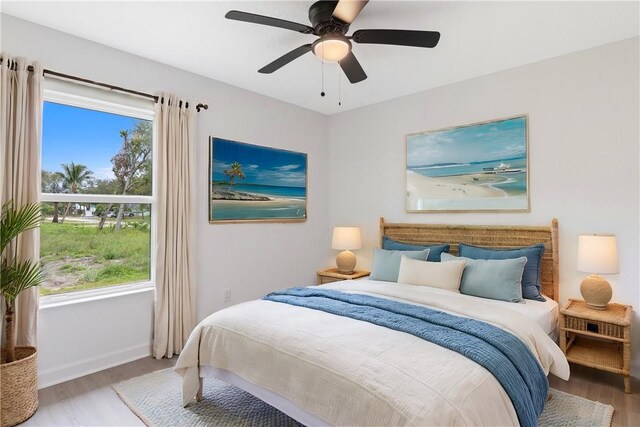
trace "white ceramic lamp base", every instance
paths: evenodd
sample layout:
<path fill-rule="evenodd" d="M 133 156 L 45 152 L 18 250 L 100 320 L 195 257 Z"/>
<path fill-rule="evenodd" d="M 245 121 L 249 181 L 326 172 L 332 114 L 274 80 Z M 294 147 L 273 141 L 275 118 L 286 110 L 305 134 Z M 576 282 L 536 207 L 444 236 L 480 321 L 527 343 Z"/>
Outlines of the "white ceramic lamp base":
<path fill-rule="evenodd" d="M 356 256 L 350 250 L 346 250 L 339 253 L 336 258 L 336 263 L 339 273 L 344 274 L 353 274 L 356 264 Z"/>
<path fill-rule="evenodd" d="M 589 275 L 582 282 L 580 288 L 581 295 L 582 295 L 589 308 L 600 310 L 605 310 L 612 297 L 612 289 L 608 281 L 602 277 L 597 275 Z"/>

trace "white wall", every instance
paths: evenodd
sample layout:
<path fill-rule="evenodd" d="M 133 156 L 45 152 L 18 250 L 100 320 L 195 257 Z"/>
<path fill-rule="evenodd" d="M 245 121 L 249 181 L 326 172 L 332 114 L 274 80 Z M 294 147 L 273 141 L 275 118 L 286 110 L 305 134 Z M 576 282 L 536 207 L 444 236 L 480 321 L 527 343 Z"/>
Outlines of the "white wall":
<path fill-rule="evenodd" d="M 101 45 L 2 14 L 1 49 L 13 55 L 40 61 L 45 68 L 150 93 L 162 90 L 176 93 L 193 101 L 208 103 L 209 110 L 197 114 L 197 205 L 193 207 L 197 212 L 197 316 L 199 320 L 224 306 L 259 297 L 271 290 L 294 285 L 315 283 L 315 271 L 323 266 L 318 263 L 324 259 L 329 245 L 328 224 L 328 153 L 326 116 Z M 209 225 L 207 214 L 208 136 L 215 136 L 308 153 L 308 219 L 305 223 L 285 224 L 251 224 Z M 39 321 L 39 368 L 43 386 L 149 354 L 152 331 L 152 292 L 42 309 Z M 231 303 L 223 303 L 223 290 L 231 287 Z M 208 54 L 205 46 L 201 54 Z"/>
<path fill-rule="evenodd" d="M 80 302 L 64 305 L 46 307 L 40 310 L 38 326 L 38 381 L 41 388 L 95 372 L 149 355 L 152 336 L 153 308 L 153 291 L 147 290 L 142 292 L 97 300 Z"/>
<path fill-rule="evenodd" d="M 640 312 L 639 251 L 639 38 L 623 41 L 388 101 L 330 117 L 330 221 L 332 225 L 359 225 L 363 227 L 364 248 L 357 252 L 359 266 L 370 267 L 372 248 L 377 245 L 379 216 L 393 222 L 495 224 L 549 224 L 553 217 L 558 218 L 560 233 L 560 298 L 563 302 L 572 297 L 580 298 L 579 285 L 584 275 L 576 270 L 577 235 L 583 233 L 613 233 L 617 235 L 620 257 L 620 275 L 609 276 L 614 290 L 614 301 L 630 304 Z M 418 214 L 405 212 L 405 134 L 515 115 L 529 113 L 529 130 L 531 213 L 496 213 Z M 636 313 L 634 328 L 633 373 L 640 377 L 640 322 Z"/>

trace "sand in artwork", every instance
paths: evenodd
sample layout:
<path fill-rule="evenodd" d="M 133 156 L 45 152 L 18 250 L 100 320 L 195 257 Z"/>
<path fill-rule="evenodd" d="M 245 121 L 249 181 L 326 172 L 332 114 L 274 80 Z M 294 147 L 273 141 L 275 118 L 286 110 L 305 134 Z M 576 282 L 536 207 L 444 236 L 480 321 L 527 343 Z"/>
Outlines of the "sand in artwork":
<path fill-rule="evenodd" d="M 492 183 L 500 182 L 505 179 L 498 176 L 488 177 L 469 175 L 463 176 L 431 178 L 407 171 L 407 206 L 409 210 L 436 209 L 446 210 L 451 209 L 496 209 L 512 207 L 518 203 L 526 209 L 526 196 L 510 195 L 505 191 L 491 186 Z M 473 178 L 479 178 L 475 182 Z"/>

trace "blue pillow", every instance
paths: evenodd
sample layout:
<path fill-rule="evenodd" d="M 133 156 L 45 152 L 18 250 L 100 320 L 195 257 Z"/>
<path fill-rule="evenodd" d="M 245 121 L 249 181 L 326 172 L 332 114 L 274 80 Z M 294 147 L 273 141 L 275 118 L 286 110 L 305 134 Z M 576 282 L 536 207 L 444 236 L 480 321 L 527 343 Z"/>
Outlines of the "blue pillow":
<path fill-rule="evenodd" d="M 370 279 L 384 281 L 397 282 L 400 267 L 401 259 L 403 255 L 413 259 L 425 261 L 427 258 L 429 253 L 429 249 L 425 249 L 421 251 L 410 251 L 388 250 L 374 248 L 374 255 L 372 263 L 372 270 L 370 275 Z"/>
<path fill-rule="evenodd" d="M 523 256 L 527 257 L 527 262 L 524 268 L 522 279 L 522 298 L 529 299 L 545 302 L 545 298 L 540 293 L 541 288 L 540 279 L 540 271 L 543 253 L 545 248 L 543 244 L 539 244 L 528 247 L 513 249 L 502 250 L 472 246 L 461 243 L 459 246 L 459 256 L 474 259 L 486 259 L 499 260 L 519 258 Z"/>
<path fill-rule="evenodd" d="M 420 251 L 426 249 L 430 250 L 427 261 L 434 262 L 439 262 L 441 253 L 449 251 L 450 246 L 449 244 L 431 245 L 425 246 L 408 244 L 396 241 L 387 237 L 388 236 L 383 236 L 382 249 L 388 250 L 411 251 Z"/>
<path fill-rule="evenodd" d="M 518 302 L 522 301 L 522 290 L 521 281 L 527 258 L 523 257 L 513 259 L 497 260 L 485 260 L 481 259 L 477 260 L 463 257 L 456 257 L 445 252 L 440 259 L 444 262 L 455 260 L 463 260 L 467 261 L 462 277 L 459 291 L 463 294 L 511 302 Z"/>

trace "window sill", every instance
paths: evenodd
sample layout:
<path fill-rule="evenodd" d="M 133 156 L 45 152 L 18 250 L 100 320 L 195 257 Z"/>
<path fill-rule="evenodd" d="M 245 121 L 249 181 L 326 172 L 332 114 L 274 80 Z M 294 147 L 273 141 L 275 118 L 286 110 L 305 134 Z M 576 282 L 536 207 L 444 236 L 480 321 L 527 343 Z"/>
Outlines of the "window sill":
<path fill-rule="evenodd" d="M 84 291 L 71 292 L 67 294 L 50 295 L 40 297 L 39 309 L 45 309 L 87 302 L 105 299 L 146 292 L 153 292 L 155 287 L 153 282 L 141 282 L 137 283 L 103 288 Z"/>

